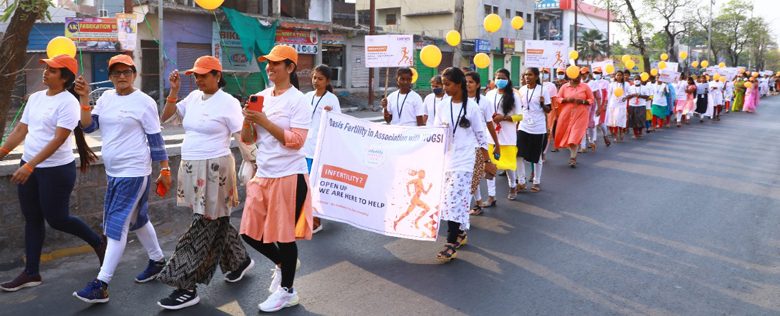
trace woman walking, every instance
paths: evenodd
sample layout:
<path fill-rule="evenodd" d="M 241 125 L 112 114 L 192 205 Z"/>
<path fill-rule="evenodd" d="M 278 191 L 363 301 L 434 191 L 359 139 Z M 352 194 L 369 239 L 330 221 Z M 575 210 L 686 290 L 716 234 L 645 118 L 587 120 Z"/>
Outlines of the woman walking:
<path fill-rule="evenodd" d="M 696 106 L 695 113 L 698 115 L 700 124 L 704 122 L 704 116 L 708 114 L 709 100 L 709 86 L 706 80 L 706 77 L 702 75 L 697 78 L 698 83 L 696 86 Z"/>
<path fill-rule="evenodd" d="M 731 111 L 736 112 L 742 111 L 744 103 L 745 98 L 745 94 L 747 89 L 745 85 L 748 76 L 745 72 L 737 77 L 734 82 L 734 100 Z"/>
<path fill-rule="evenodd" d="M 436 118 L 436 126 L 446 126 L 448 132 L 452 132 L 451 142 L 445 155 L 445 174 L 443 198 L 441 202 L 441 219 L 446 222 L 448 230 L 446 243 L 441 251 L 437 255 L 437 259 L 443 262 L 449 262 L 457 256 L 457 248 L 465 244 L 467 240 L 467 232 L 470 223 L 469 219 L 470 189 L 475 161 L 474 149 L 478 147 L 482 154 L 482 158 L 487 156 L 487 140 L 485 135 L 484 118 L 476 103 L 468 100 L 466 76 L 459 68 L 451 67 L 444 70 L 442 74 L 444 88 L 449 97 L 445 99 L 444 104 Z M 485 168 L 492 169 L 492 163 L 486 158 L 483 162 Z"/>
<path fill-rule="evenodd" d="M 268 299 L 259 304 L 260 311 L 271 312 L 299 304 L 299 297 L 293 286 L 298 259 L 297 239 L 310 240 L 312 235 L 312 220 L 311 195 L 308 189 L 308 173 L 304 156 L 299 150 L 304 144 L 311 121 L 309 100 L 298 90 L 297 65 L 299 56 L 293 47 L 277 45 L 266 55 L 259 58 L 260 62 L 268 62 L 266 68 L 270 81 L 275 84 L 259 93 L 265 100 L 262 112 L 244 110 L 244 123 L 241 135 L 244 142 L 257 142 L 257 172 L 246 188 L 247 195 L 240 227 L 241 237 L 246 243 L 269 259 L 274 265 Z"/>
<path fill-rule="evenodd" d="M 655 127 L 655 129 L 660 131 L 663 127 L 667 114 L 667 97 L 670 92 L 667 84 L 659 80 L 652 86 L 653 90 L 652 105 L 652 123 L 651 125 Z"/>
<path fill-rule="evenodd" d="M 680 128 L 682 123 L 688 124 L 691 118 L 692 112 L 695 108 L 694 100 L 697 88 L 694 81 L 693 77 L 689 76 L 685 82 L 679 86 L 681 91 L 686 94 L 686 98 L 684 102 L 678 102 L 675 110 L 677 117 L 677 127 Z"/>
<path fill-rule="evenodd" d="M 753 113 L 757 110 L 759 95 L 759 88 L 757 80 L 754 78 L 750 78 L 745 84 L 746 91 L 745 95 L 745 99 L 744 103 L 743 110 L 748 113 Z"/>
<path fill-rule="evenodd" d="M 437 75 L 430 79 L 430 81 L 432 92 L 425 97 L 423 101 L 424 106 L 426 110 L 425 121 L 426 119 L 426 126 L 433 126 L 434 119 L 436 115 L 437 109 L 442 105 L 442 100 L 445 96 L 441 80 L 441 76 Z"/>
<path fill-rule="evenodd" d="M 249 258 L 236 230 L 230 223 L 230 209 L 239 205 L 235 163 L 230 147 L 231 136 L 241 131 L 243 117 L 240 102 L 221 89 L 225 84 L 221 64 L 216 57 L 204 56 L 197 59 L 193 68 L 185 72 L 186 75 L 194 75 L 198 90 L 193 91 L 184 99 L 176 103 L 181 81 L 177 70 L 169 75 L 170 93 L 163 111 L 161 121 L 181 121 L 185 132 L 181 150 L 181 159 L 177 180 L 177 205 L 192 208 L 193 219 L 189 228 L 179 240 L 172 256 L 158 277 L 161 282 L 176 288 L 169 296 L 160 300 L 157 305 L 170 310 L 177 310 L 197 304 L 200 300 L 196 290 L 197 283 L 208 284 L 219 264 L 227 282 L 238 282 L 255 263 Z"/>
<path fill-rule="evenodd" d="M 149 96 L 133 87 L 137 71 L 131 56 L 121 54 L 110 58 L 107 71 L 115 89 L 104 92 L 93 109 L 89 104 L 90 86 L 80 77 L 76 82 L 76 90 L 79 94 L 82 108 L 80 119 L 81 126 L 87 134 L 101 129 L 102 147 L 101 151 L 107 177 L 107 187 L 104 204 L 103 227 L 107 240 L 105 259 L 96 278 L 79 291 L 72 293 L 77 298 L 88 303 L 104 303 L 109 301 L 108 287 L 125 249 L 129 231 L 133 231 L 146 251 L 149 259 L 146 269 L 135 277 L 135 282 L 142 283 L 151 281 L 158 275 L 165 265 L 164 255 L 160 247 L 154 227 L 149 219 L 148 202 L 151 186 L 152 162 L 159 162 L 160 172 L 155 182 L 167 191 L 171 184 L 171 175 L 157 111 L 157 103 Z"/>
<path fill-rule="evenodd" d="M 312 171 L 312 166 L 320 125 L 321 118 L 323 111 L 334 111 L 337 113 L 341 113 L 340 103 L 337 96 L 333 93 L 333 89 L 331 85 L 331 76 L 332 72 L 331 68 L 326 65 L 320 65 L 316 67 L 312 73 L 312 85 L 315 90 L 304 95 L 305 99 L 310 101 L 309 109 L 311 114 L 311 125 L 302 150 L 303 150 L 308 169 L 309 175 Z M 321 231 L 323 226 L 319 217 L 313 217 L 313 229 L 312 233 L 315 234 Z"/>
<path fill-rule="evenodd" d="M 623 130 L 626 126 L 627 116 L 626 97 L 628 85 L 624 80 L 624 73 L 618 70 L 615 74 L 615 81 L 610 84 L 608 90 L 608 100 L 606 118 L 606 123 L 612 136 L 616 142 L 623 142 Z"/>
<path fill-rule="evenodd" d="M 579 70 L 578 75 L 562 86 L 558 92 L 561 104 L 561 111 L 556 128 L 555 139 L 555 146 L 561 148 L 568 148 L 570 152 L 569 166 L 576 169 L 578 148 L 582 139 L 585 135 L 589 120 L 590 107 L 594 100 L 593 94 L 590 88 L 585 84 L 581 84 L 580 79 Z"/>
<path fill-rule="evenodd" d="M 478 73 L 473 71 L 465 72 L 468 96 L 469 101 L 473 101 L 477 104 L 490 137 L 495 144 L 500 144 L 495 130 L 495 126 L 492 119 L 494 110 L 487 100 L 485 96 L 481 94 L 481 79 Z M 482 180 L 485 175 L 483 161 L 487 160 L 490 158 L 482 155 L 483 153 L 478 147 L 476 151 L 475 166 L 471 188 L 471 192 L 475 198 L 475 205 L 470 211 L 470 215 L 477 216 L 483 214 L 482 203 L 481 186 Z M 500 155 L 500 150 L 501 146 L 494 146 L 494 154 Z"/>
<path fill-rule="evenodd" d="M 542 163 L 541 156 L 547 143 L 547 134 L 545 114 L 550 112 L 551 108 L 551 98 L 549 94 L 542 86 L 540 81 L 538 68 L 528 68 L 524 75 L 527 84 L 520 88 L 519 94 L 520 98 L 520 105 L 522 117 L 518 129 L 517 143 L 519 160 L 518 158 L 517 174 L 519 182 L 517 190 L 521 192 L 526 190 L 526 182 L 525 161 L 530 163 L 533 176 L 532 183 L 531 192 L 538 192 L 541 190 L 540 183 L 542 172 Z"/>
<path fill-rule="evenodd" d="M 495 73 L 495 80 L 497 89 L 491 91 L 487 93 L 486 97 L 494 113 L 492 119 L 495 125 L 499 145 L 493 144 L 493 139 L 487 139 L 490 143 L 488 149 L 490 158 L 500 171 L 505 169 L 509 186 L 509 192 L 507 198 L 513 201 L 516 197 L 516 158 L 517 154 L 516 139 L 517 135 L 516 130 L 516 122 L 519 121 L 519 110 L 517 106 L 519 103 L 519 99 L 513 89 L 509 71 L 502 68 Z M 496 184 L 496 179 L 487 180 L 489 200 L 482 207 L 490 207 L 495 206 Z M 500 146 L 500 155 L 498 159 L 494 155 L 496 146 Z"/>
<path fill-rule="evenodd" d="M 60 55 L 50 59 L 40 59 L 41 64 L 45 64 L 43 75 L 43 83 L 48 89 L 31 94 L 19 122 L 0 149 L 0 159 L 4 158 L 12 150 L 24 141 L 24 149 L 19 168 L 13 173 L 11 180 L 17 187 L 19 202 L 24 220 L 25 268 L 17 277 L 10 281 L 0 284 L 1 290 L 12 292 L 23 288 L 36 286 L 42 283 L 39 267 L 45 232 L 45 222 L 55 229 L 77 236 L 92 247 L 102 266 L 106 242 L 79 218 L 71 216 L 69 212 L 69 200 L 76 181 L 76 171 L 70 135 L 74 133 L 80 160 L 80 171 L 85 172 L 90 163 L 96 160 L 96 156 L 90 149 L 85 140 L 83 132 L 78 126 L 79 116 L 79 102 L 73 89 L 79 65 L 74 58 L 67 55 Z"/>

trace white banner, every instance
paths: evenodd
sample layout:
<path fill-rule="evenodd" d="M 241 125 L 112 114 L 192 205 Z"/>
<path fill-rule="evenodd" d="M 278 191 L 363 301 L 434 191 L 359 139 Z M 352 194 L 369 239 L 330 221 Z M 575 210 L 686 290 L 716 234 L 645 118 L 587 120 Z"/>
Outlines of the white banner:
<path fill-rule="evenodd" d="M 524 63 L 525 67 L 554 68 L 562 68 L 567 64 L 568 54 L 568 48 L 564 41 L 553 41 L 525 40 L 525 58 Z"/>
<path fill-rule="evenodd" d="M 435 241 L 437 236 L 444 176 L 444 154 L 446 149 L 447 133 L 445 127 L 408 127 L 378 124 L 337 113 L 325 112 L 322 118 L 311 175 L 312 205 L 316 216 L 327 219 L 346 223 L 361 229 L 389 236 L 420 240 Z"/>
<path fill-rule="evenodd" d="M 663 70 L 668 70 L 672 71 L 677 72 L 681 69 L 679 69 L 679 64 L 676 62 L 668 62 L 666 63 L 667 67 Z"/>
<path fill-rule="evenodd" d="M 600 68 L 602 72 L 602 73 L 606 73 L 606 66 L 611 64 L 614 68 L 614 64 L 613 61 L 609 60 L 604 60 L 606 61 L 601 61 L 592 63 L 590 71 L 592 72 L 595 71 L 596 68 Z"/>
<path fill-rule="evenodd" d="M 659 74 L 658 80 L 662 82 L 669 83 L 674 83 L 678 81 L 680 77 L 680 73 L 676 71 L 666 70 L 667 69 L 660 71 Z"/>
<path fill-rule="evenodd" d="M 123 51 L 134 51 L 136 47 L 137 37 L 137 18 L 135 14 L 129 14 L 120 13 L 116 14 L 117 28 L 117 32 L 118 40 L 120 44 Z"/>
<path fill-rule="evenodd" d="M 365 64 L 367 68 L 388 67 L 412 67 L 414 64 L 414 44 L 412 35 L 374 35 L 372 36 L 365 36 Z"/>

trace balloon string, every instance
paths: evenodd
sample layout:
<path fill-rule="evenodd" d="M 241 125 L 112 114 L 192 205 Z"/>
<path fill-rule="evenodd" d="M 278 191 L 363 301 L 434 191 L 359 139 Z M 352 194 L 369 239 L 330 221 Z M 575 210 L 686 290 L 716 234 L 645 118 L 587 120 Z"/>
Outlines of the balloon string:
<path fill-rule="evenodd" d="M 82 75 L 84 74 L 84 70 L 83 55 L 81 47 L 78 45 L 80 42 L 81 41 L 77 41 L 77 46 L 79 54 L 80 66 L 80 74 Z"/>

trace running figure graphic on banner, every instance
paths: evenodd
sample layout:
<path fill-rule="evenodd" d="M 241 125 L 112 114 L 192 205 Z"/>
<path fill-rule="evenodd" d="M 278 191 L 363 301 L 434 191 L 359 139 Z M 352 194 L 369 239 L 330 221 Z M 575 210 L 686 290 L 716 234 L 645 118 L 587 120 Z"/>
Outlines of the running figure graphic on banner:
<path fill-rule="evenodd" d="M 411 65 L 412 63 L 408 54 L 408 48 L 406 47 L 402 47 L 402 52 L 403 54 L 398 64 L 401 65 Z"/>
<path fill-rule="evenodd" d="M 555 57 L 556 59 L 551 68 L 558 68 L 559 66 L 561 67 L 565 66 L 564 61 L 561 57 L 561 51 L 559 50 L 560 51 L 556 51 Z"/>
<path fill-rule="evenodd" d="M 409 174 L 416 177 L 409 181 L 406 186 L 407 194 L 412 196 L 407 210 L 394 221 L 393 229 L 397 231 L 397 225 L 406 217 L 411 214 L 414 209 L 418 207 L 423 210 L 415 220 L 414 224 L 415 228 L 419 229 L 419 222 L 431 208 L 424 202 L 420 199 L 421 195 L 425 194 L 427 195 L 431 189 L 433 184 L 429 182 L 427 190 L 426 188 L 425 190 L 423 181 L 425 177 L 425 171 L 423 170 L 415 171 L 417 170 L 412 170 Z M 414 194 L 410 190 L 410 186 L 414 186 Z"/>

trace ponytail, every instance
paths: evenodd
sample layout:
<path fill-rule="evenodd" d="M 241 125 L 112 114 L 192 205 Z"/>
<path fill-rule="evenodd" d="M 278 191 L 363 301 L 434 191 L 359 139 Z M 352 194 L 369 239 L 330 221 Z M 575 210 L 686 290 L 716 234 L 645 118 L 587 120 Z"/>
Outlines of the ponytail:
<path fill-rule="evenodd" d="M 297 64 L 293 63 L 290 59 L 285 59 L 285 65 L 288 65 L 293 64 L 294 66 L 293 72 L 290 75 L 290 82 L 296 89 L 300 89 L 299 81 L 296 71 L 297 73 Z"/>
<path fill-rule="evenodd" d="M 78 123 L 73 131 L 76 142 L 78 155 L 79 153 L 80 164 L 79 168 L 81 172 L 86 172 L 89 165 L 97 160 L 97 156 L 91 149 L 87 143 L 82 129 Z M 75 91 L 75 74 L 66 68 L 60 68 L 62 78 L 66 79 L 65 88 L 69 92 L 78 100 L 80 97 Z"/>

